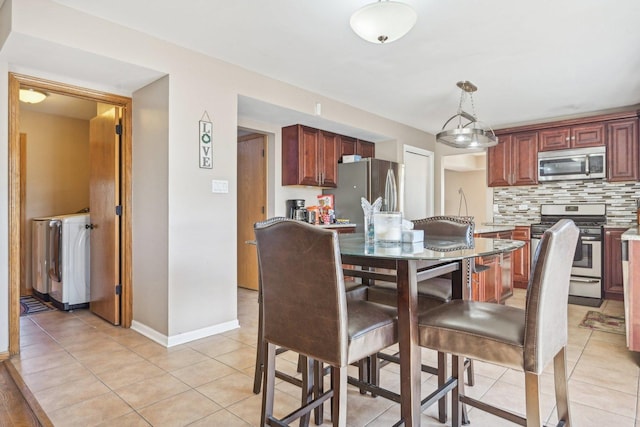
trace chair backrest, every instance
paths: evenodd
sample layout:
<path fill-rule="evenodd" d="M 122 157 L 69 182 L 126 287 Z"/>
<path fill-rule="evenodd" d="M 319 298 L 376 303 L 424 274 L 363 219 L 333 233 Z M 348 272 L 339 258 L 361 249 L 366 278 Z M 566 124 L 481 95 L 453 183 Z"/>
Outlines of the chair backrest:
<path fill-rule="evenodd" d="M 425 234 L 425 239 L 436 239 L 441 238 L 447 240 L 461 240 L 467 245 L 473 244 L 473 239 L 475 224 L 471 217 L 439 216 L 434 216 L 422 219 L 413 220 L 414 229 L 423 230 Z"/>
<path fill-rule="evenodd" d="M 254 228 L 260 268 L 265 340 L 330 364 L 343 366 L 347 359 L 348 340 L 346 295 L 337 233 L 298 221 L 277 218 L 255 224 Z"/>
<path fill-rule="evenodd" d="M 524 350 L 524 371 L 540 374 L 561 348 L 567 345 L 568 323 L 568 297 L 571 271 L 579 230 L 572 220 L 564 219 L 559 221 L 546 231 L 542 237 L 533 260 L 532 271 L 526 297 L 525 345 Z"/>

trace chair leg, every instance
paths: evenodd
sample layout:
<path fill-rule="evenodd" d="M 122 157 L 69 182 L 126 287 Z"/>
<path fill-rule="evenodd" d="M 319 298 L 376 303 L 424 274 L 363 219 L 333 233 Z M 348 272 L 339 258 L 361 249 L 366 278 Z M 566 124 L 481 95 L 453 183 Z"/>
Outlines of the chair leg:
<path fill-rule="evenodd" d="M 264 353 L 263 330 L 263 310 L 261 300 L 261 296 L 259 296 L 259 315 L 257 343 L 256 356 L 255 368 L 254 375 L 254 380 L 253 393 L 256 394 L 260 393 L 262 377 Z"/>
<path fill-rule="evenodd" d="M 554 358 L 554 377 L 557 413 L 559 422 L 564 421 L 564 427 L 571 427 L 571 422 L 569 400 L 568 393 L 566 359 L 566 347 L 563 347 Z"/>
<path fill-rule="evenodd" d="M 438 366 L 438 388 L 443 387 L 448 377 L 447 359 L 446 354 L 442 352 L 437 352 Z M 438 401 L 438 410 L 439 418 L 438 418 L 441 423 L 445 423 L 447 419 L 447 394 Z M 464 382 L 464 375 L 462 375 L 463 380 Z"/>
<path fill-rule="evenodd" d="M 376 386 L 380 386 L 380 360 L 377 355 L 378 354 L 373 354 L 368 358 L 369 362 L 369 377 L 367 381 Z M 371 393 L 371 396 L 375 398 L 378 396 L 374 393 Z"/>
<path fill-rule="evenodd" d="M 313 380 L 314 370 L 312 364 L 314 363 L 313 360 L 304 356 L 299 356 L 299 364 L 301 365 L 302 375 L 301 400 L 301 408 L 308 404 L 313 400 L 314 390 L 314 378 Z M 311 413 L 307 413 L 300 418 L 300 427 L 308 427 Z"/>
<path fill-rule="evenodd" d="M 332 370 L 334 374 L 332 377 L 332 387 L 333 391 L 332 406 L 332 423 L 333 427 L 346 427 L 346 415 L 347 393 L 347 367 L 333 367 Z"/>
<path fill-rule="evenodd" d="M 364 358 L 359 361 L 358 362 L 359 377 L 360 381 L 366 382 L 370 382 L 372 377 L 372 369 L 371 358 L 375 356 L 369 356 L 371 357 Z M 359 393 L 363 395 L 367 392 L 361 388 Z"/>
<path fill-rule="evenodd" d="M 525 383 L 526 405 L 526 427 L 538 427 L 542 426 L 541 419 L 539 385 L 539 377 L 537 374 L 529 372 L 525 372 Z"/>
<path fill-rule="evenodd" d="M 467 384 L 471 387 L 475 385 L 474 366 L 473 360 L 469 359 L 468 358 L 469 364 L 467 368 Z"/>
<path fill-rule="evenodd" d="M 314 394 L 314 398 L 317 399 L 324 391 L 324 374 L 323 363 L 315 359 L 313 364 L 314 374 L 314 382 L 313 386 Z M 314 420 L 316 425 L 321 425 L 324 421 L 324 413 L 323 415 L 324 403 L 314 410 Z"/>
<path fill-rule="evenodd" d="M 261 426 L 266 426 L 266 420 L 273 415 L 274 398 L 275 388 L 275 345 L 267 342 L 264 346 L 264 376 L 262 403 Z"/>
<path fill-rule="evenodd" d="M 452 416 L 451 427 L 461 427 L 463 422 L 463 406 L 460 400 L 460 395 L 464 395 L 464 358 L 456 355 L 452 355 L 452 374 L 453 378 L 457 379 L 457 384 L 452 391 Z"/>

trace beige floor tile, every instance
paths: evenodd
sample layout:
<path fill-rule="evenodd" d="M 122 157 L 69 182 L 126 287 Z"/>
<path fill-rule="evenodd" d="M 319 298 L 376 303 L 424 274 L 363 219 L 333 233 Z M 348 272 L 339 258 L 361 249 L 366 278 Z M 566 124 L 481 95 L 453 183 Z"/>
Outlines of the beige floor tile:
<path fill-rule="evenodd" d="M 68 352 L 62 352 L 46 353 L 41 356 L 35 356 L 24 360 L 16 359 L 12 361 L 17 370 L 22 374 L 29 374 L 48 369 L 60 367 L 71 364 L 73 364 L 77 361 L 67 353 Z"/>
<path fill-rule="evenodd" d="M 135 409 L 139 409 L 188 390 L 188 386 L 169 374 L 154 377 L 114 390 L 120 397 Z"/>
<path fill-rule="evenodd" d="M 154 377 L 164 375 L 166 372 L 146 360 L 135 363 L 122 365 L 120 368 L 106 371 L 96 374 L 105 384 L 113 390 L 119 389 L 125 386 L 132 384 Z"/>
<path fill-rule="evenodd" d="M 228 411 L 223 409 L 216 412 L 209 416 L 195 422 L 189 425 L 189 427 L 247 427 L 251 425 Z"/>
<path fill-rule="evenodd" d="M 255 327 L 246 327 L 235 329 L 224 334 L 225 337 L 241 342 L 246 345 L 255 346 L 257 345 L 257 326 Z"/>
<path fill-rule="evenodd" d="M 636 416 L 636 412 L 637 396 L 628 394 L 603 387 L 590 384 L 572 379 L 569 380 L 569 394 L 571 402 L 615 413 L 621 416 L 632 418 Z"/>
<path fill-rule="evenodd" d="M 55 426 L 74 427 L 86 427 L 95 426 L 120 417 L 130 412 L 132 408 L 128 405 L 114 393 L 110 393 L 92 398 L 71 406 L 68 406 L 48 414 L 51 420 Z"/>
<path fill-rule="evenodd" d="M 197 387 L 211 382 L 217 379 L 231 374 L 237 371 L 227 365 L 212 359 L 208 359 L 171 372 L 171 374 L 179 379 L 191 387 Z"/>
<path fill-rule="evenodd" d="M 601 427 L 605 426 L 626 427 L 634 427 L 634 419 L 625 417 L 618 414 L 595 408 L 591 406 L 582 405 L 572 401 L 570 406 L 572 425 L 582 427 Z M 550 419 L 550 423 L 557 424 L 557 414 L 554 410 Z"/>
<path fill-rule="evenodd" d="M 526 414 L 525 395 L 523 387 L 519 387 L 502 380 L 498 380 L 494 386 L 492 386 L 482 398 L 482 401 L 488 404 L 506 409 L 522 416 Z M 547 419 L 555 405 L 555 396 L 541 393 L 540 399 L 541 403 L 541 415 L 543 419 Z"/>
<path fill-rule="evenodd" d="M 189 345 L 190 347 L 201 353 L 211 357 L 215 357 L 234 351 L 244 348 L 247 345 L 235 340 L 222 336 L 214 336 L 207 339 L 200 340 Z"/>
<path fill-rule="evenodd" d="M 184 346 L 179 346 L 167 348 L 159 344 L 149 340 L 145 343 L 130 349 L 141 356 L 147 360 L 154 357 L 163 356 L 169 353 L 179 351 L 185 348 Z"/>
<path fill-rule="evenodd" d="M 150 427 L 151 425 L 140 415 L 136 412 L 129 412 L 128 414 L 112 419 L 106 421 L 98 425 L 98 427 Z"/>
<path fill-rule="evenodd" d="M 221 406 L 225 408 L 235 403 L 253 396 L 253 378 L 237 372 L 201 386 L 195 389 Z"/>
<path fill-rule="evenodd" d="M 20 347 L 24 348 L 28 346 L 36 344 L 49 343 L 55 343 L 55 340 L 44 331 L 40 330 L 41 331 L 36 331 L 27 335 L 21 335 L 20 340 Z"/>
<path fill-rule="evenodd" d="M 259 426 L 260 422 L 262 407 L 262 395 L 254 395 L 248 398 L 226 408 L 231 413 L 253 426 Z M 299 407 L 299 399 L 295 399 L 287 394 L 276 390 L 274 401 L 274 417 L 280 418 L 290 413 Z"/>
<path fill-rule="evenodd" d="M 54 411 L 58 409 L 78 403 L 91 398 L 109 393 L 111 390 L 95 377 L 91 376 L 75 381 L 63 381 L 58 385 L 34 393 L 37 400 L 45 411 Z"/>
<path fill-rule="evenodd" d="M 633 373 L 620 371 L 597 366 L 588 366 L 584 365 L 577 365 L 572 374 L 571 379 L 612 389 L 625 393 L 636 395 L 638 391 L 638 375 Z"/>
<path fill-rule="evenodd" d="M 207 360 L 206 356 L 188 347 L 174 352 L 169 352 L 163 355 L 154 356 L 148 359 L 150 362 L 167 371 L 172 371 L 200 362 Z"/>
<path fill-rule="evenodd" d="M 196 391 L 192 390 L 184 392 L 143 408 L 139 412 L 149 423 L 155 427 L 177 427 L 184 426 L 208 416 L 219 410 L 219 406 Z"/>
<path fill-rule="evenodd" d="M 78 362 L 76 361 L 67 365 L 47 369 L 28 374 L 22 376 L 26 384 L 29 388 L 31 392 L 36 392 L 60 385 L 66 382 L 72 382 L 88 378 L 95 378 L 95 376 Z"/>
<path fill-rule="evenodd" d="M 215 359 L 236 369 L 241 370 L 255 365 L 256 357 L 256 349 L 245 345 L 245 346 L 237 350 L 217 356 L 216 355 Z"/>
<path fill-rule="evenodd" d="M 88 352 L 83 352 L 82 356 L 76 356 L 86 368 L 97 374 L 117 370 L 124 366 L 135 364 L 143 361 L 144 359 L 133 351 L 126 349 L 110 352 L 97 351 L 100 349 L 95 349 Z"/>
<path fill-rule="evenodd" d="M 15 358 L 20 360 L 24 360 L 35 357 L 39 357 L 45 354 L 50 354 L 55 352 L 64 351 L 64 348 L 59 345 L 59 344 L 52 340 L 44 340 L 29 346 L 21 347 L 20 354 Z"/>

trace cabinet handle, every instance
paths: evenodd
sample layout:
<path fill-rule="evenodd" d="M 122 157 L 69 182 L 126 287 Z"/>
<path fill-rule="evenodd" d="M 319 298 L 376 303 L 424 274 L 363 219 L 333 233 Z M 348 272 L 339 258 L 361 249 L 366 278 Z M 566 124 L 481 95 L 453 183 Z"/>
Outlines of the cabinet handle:
<path fill-rule="evenodd" d="M 575 140 L 575 136 L 572 136 L 571 139 L 574 140 Z"/>
<path fill-rule="evenodd" d="M 568 142 L 570 139 L 569 137 L 566 137 L 565 140 L 566 141 Z"/>

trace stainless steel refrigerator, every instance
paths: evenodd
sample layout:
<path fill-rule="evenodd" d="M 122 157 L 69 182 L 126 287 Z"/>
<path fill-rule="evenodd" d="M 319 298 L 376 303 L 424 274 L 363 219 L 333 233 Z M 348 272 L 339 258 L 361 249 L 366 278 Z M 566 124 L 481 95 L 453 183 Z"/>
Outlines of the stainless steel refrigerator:
<path fill-rule="evenodd" d="M 361 204 L 361 197 L 366 198 L 371 204 L 379 197 L 383 198 L 381 211 L 403 211 L 404 179 L 404 165 L 389 161 L 369 158 L 353 163 L 343 163 L 338 165 L 338 188 L 323 190 L 323 194 L 334 194 L 334 207 L 336 218 L 349 219 L 351 223 L 356 223 L 356 232 L 364 232 L 364 216 Z"/>

